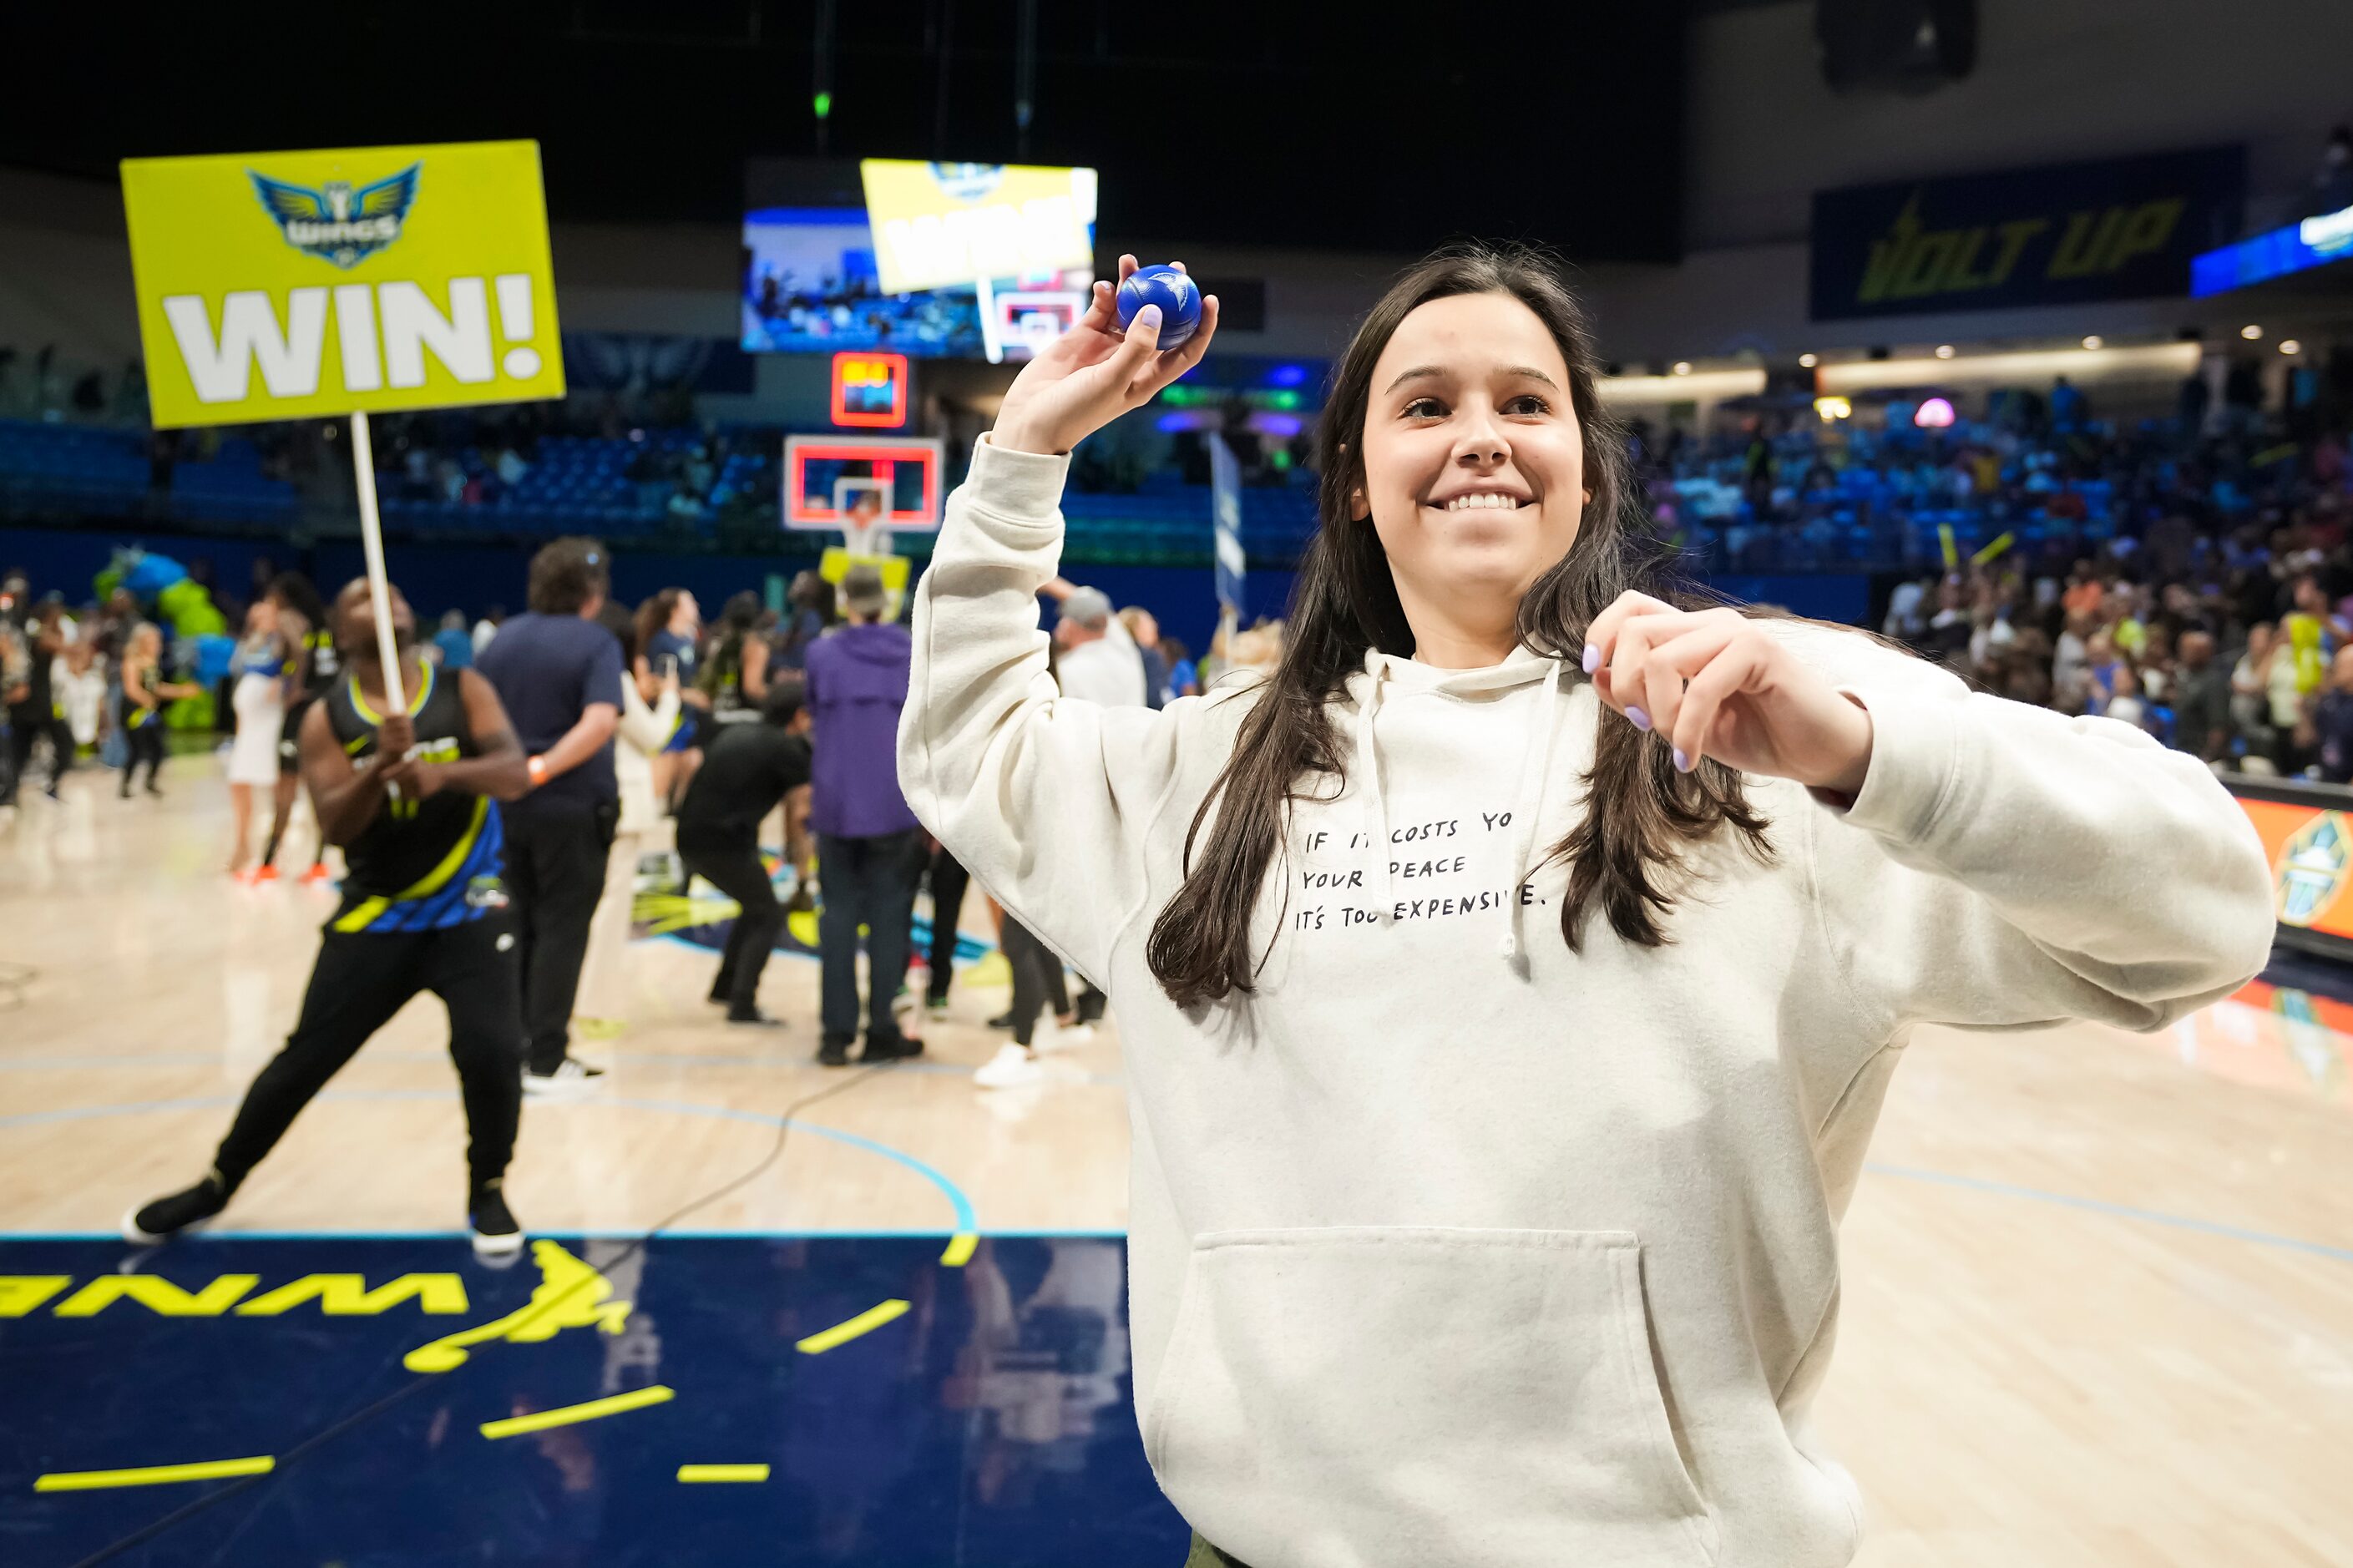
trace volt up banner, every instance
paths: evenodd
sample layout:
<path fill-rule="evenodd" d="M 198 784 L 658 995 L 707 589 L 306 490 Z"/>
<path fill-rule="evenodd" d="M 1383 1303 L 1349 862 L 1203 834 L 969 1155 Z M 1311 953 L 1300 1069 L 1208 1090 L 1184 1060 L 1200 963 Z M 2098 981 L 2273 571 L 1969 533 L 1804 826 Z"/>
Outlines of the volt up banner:
<path fill-rule="evenodd" d="M 524 141 L 124 160 L 121 174 L 153 423 L 160 428 L 555 398 L 565 391 L 538 144 Z"/>
<path fill-rule="evenodd" d="M 2245 186 L 2245 149 L 2232 145 L 1993 174 L 1918 180 L 1815 193 L 1812 209 L 1810 271 L 1811 316 L 1820 321 L 2186 295 L 2192 256 L 2238 237 Z"/>

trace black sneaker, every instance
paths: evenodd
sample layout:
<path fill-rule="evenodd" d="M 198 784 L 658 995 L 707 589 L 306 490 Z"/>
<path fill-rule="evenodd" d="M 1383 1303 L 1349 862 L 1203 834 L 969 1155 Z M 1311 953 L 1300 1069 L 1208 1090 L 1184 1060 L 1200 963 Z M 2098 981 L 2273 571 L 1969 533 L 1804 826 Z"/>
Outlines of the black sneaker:
<path fill-rule="evenodd" d="M 507 1257 L 519 1252 L 524 1240 L 522 1230 L 502 1196 L 502 1178 L 494 1178 L 472 1189 L 469 1205 L 469 1226 L 473 1251 L 485 1258 Z"/>
<path fill-rule="evenodd" d="M 755 1009 L 747 1014 L 739 1014 L 732 1011 L 727 1014 L 725 1021 L 731 1026 L 773 1029 L 786 1027 L 786 1020 Z"/>
<path fill-rule="evenodd" d="M 1009 1031 L 1014 1028 L 1017 1021 L 1015 1014 L 1009 1010 L 1008 1013 L 987 1020 L 986 1026 L 995 1030 Z"/>
<path fill-rule="evenodd" d="M 150 1203 L 124 1216 L 121 1234 L 132 1245 L 148 1246 L 159 1245 L 174 1235 L 222 1213 L 232 1193 L 217 1171 L 211 1171 L 196 1185 Z"/>
<path fill-rule="evenodd" d="M 848 1047 L 852 1042 L 851 1037 L 828 1036 L 822 1041 L 817 1059 L 820 1065 L 828 1067 L 841 1067 L 849 1064 Z"/>
<path fill-rule="evenodd" d="M 924 1049 L 922 1040 L 900 1036 L 879 1037 L 870 1035 L 863 1050 L 858 1059 L 860 1065 L 881 1063 L 920 1057 Z"/>

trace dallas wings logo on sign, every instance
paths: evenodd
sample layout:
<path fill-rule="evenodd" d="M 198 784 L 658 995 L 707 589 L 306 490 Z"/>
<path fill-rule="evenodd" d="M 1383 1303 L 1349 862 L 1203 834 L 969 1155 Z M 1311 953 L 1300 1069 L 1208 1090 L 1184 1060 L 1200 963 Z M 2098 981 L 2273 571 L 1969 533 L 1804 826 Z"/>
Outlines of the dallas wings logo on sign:
<path fill-rule="evenodd" d="M 162 428 L 562 397 L 565 390 L 537 145 L 530 141 L 124 161 L 121 173 L 153 425 Z"/>
<path fill-rule="evenodd" d="M 264 208 L 278 221 L 290 245 L 345 269 L 398 239 L 406 216 L 416 200 L 421 163 L 417 163 L 391 176 L 354 189 L 349 181 L 331 180 L 315 189 L 279 180 L 248 170 Z"/>

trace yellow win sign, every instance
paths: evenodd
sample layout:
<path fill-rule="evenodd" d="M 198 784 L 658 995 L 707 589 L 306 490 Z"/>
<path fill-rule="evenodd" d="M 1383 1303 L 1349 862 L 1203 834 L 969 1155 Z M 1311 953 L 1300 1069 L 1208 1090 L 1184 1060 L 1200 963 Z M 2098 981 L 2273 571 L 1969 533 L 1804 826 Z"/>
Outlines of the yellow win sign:
<path fill-rule="evenodd" d="M 509 142 L 123 161 L 122 178 L 153 425 L 167 427 L 561 397 L 565 389 L 537 143 Z"/>

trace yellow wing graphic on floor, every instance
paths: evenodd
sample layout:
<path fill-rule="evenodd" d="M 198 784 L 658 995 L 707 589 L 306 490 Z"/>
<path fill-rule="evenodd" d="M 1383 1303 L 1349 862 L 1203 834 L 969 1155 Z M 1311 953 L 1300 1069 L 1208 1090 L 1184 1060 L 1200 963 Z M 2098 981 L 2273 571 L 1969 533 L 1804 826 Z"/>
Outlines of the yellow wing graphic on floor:
<path fill-rule="evenodd" d="M 432 1342 L 406 1354 L 403 1364 L 411 1372 L 431 1373 L 449 1372 L 466 1363 L 471 1346 L 500 1341 L 516 1343 L 543 1342 L 567 1328 L 596 1328 L 610 1335 L 621 1334 L 633 1302 L 609 1300 L 614 1287 L 603 1275 L 552 1240 L 541 1239 L 532 1243 L 533 1258 L 543 1277 L 529 1303 L 515 1311 Z"/>

